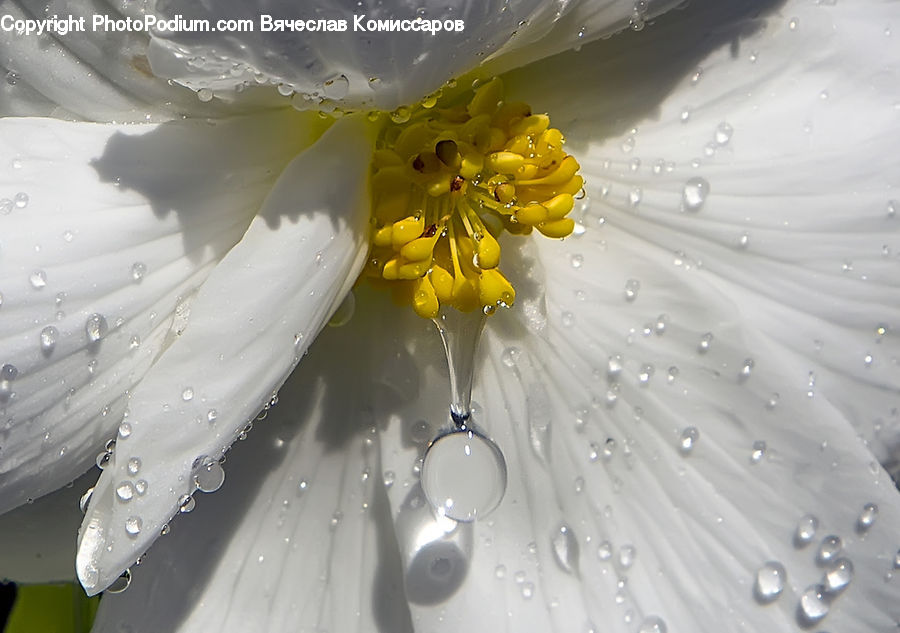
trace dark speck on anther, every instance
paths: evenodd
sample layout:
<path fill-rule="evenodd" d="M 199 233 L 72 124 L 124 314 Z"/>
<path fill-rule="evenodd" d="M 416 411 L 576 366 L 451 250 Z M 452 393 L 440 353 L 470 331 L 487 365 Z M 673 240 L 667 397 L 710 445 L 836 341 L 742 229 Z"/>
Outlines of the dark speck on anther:
<path fill-rule="evenodd" d="M 458 175 L 452 179 L 450 186 L 450 191 L 453 192 L 461 190 L 464 180 L 465 179 Z"/>

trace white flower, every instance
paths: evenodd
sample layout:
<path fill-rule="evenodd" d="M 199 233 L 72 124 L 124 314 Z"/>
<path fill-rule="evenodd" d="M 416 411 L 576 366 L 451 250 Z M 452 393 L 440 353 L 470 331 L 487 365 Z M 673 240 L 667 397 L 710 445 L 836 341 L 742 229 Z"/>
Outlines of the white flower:
<path fill-rule="evenodd" d="M 461 630 L 792 631 L 818 622 L 832 630 L 890 631 L 900 618 L 893 593 L 899 496 L 882 466 L 898 445 L 898 232 L 892 199 L 898 178 L 898 45 L 890 32 L 891 4 L 695 3 L 648 26 L 505 74 L 510 93 L 553 115 L 589 182 L 581 235 L 560 241 L 529 241 L 509 264 L 519 295 L 517 306 L 492 317 L 481 345 L 474 392 L 479 418 L 506 455 L 510 483 L 497 513 L 444 535 L 416 492 L 413 464 L 447 406 L 443 356 L 431 326 L 373 289 L 361 288 L 350 324 L 323 332 L 257 428 L 227 456 L 228 481 L 154 546 L 122 596 L 105 596 L 98 631 Z M 342 119 L 316 142 L 315 116 L 274 110 L 209 123 L 199 119 L 132 126 L 9 118 L 0 122 L 0 195 L 13 201 L 0 221 L 0 365 L 7 365 L 0 435 L 0 504 L 5 511 L 79 475 L 118 428 L 119 441 L 84 517 L 78 574 L 91 592 L 107 586 L 156 539 L 208 456 L 214 460 L 270 398 L 352 284 L 365 254 L 371 131 L 357 118 Z M 559 5 L 560 19 L 537 2 L 487 16 L 464 45 L 447 34 L 438 48 L 389 51 L 387 39 L 322 37 L 300 52 L 295 38 L 228 39 L 214 54 L 251 65 L 264 79 L 307 88 L 344 74 L 347 105 L 363 103 L 365 75 L 382 79 L 373 105 L 389 108 L 415 99 L 499 47 L 521 18 L 528 20 L 496 67 L 572 47 L 582 23 L 588 40 L 629 20 L 634 3 Z M 145 75 L 140 51 L 118 57 L 87 46 L 75 53 L 119 80 L 117 87 L 65 71 L 65 51 L 5 35 L 4 51 L 29 42 L 35 50 L 5 53 L 15 73 L 10 112 L 51 113 L 46 96 L 66 114 L 120 119 L 141 109 L 125 92 L 156 102 L 169 90 Z M 149 52 L 153 68 L 187 84 L 221 91 L 225 66 L 205 63 L 179 74 L 168 45 L 156 41 Z M 425 53 L 419 71 L 392 70 L 394 54 L 410 63 Z M 45 78 L 47 59 L 54 76 L 79 77 L 59 91 Z M 207 41 L 177 42 L 210 62 Z M 152 113 L 159 118 L 202 104 L 183 102 Z M 14 528 L 41 507 L 9 514 Z M 101 89 L 106 112 L 91 112 Z"/>

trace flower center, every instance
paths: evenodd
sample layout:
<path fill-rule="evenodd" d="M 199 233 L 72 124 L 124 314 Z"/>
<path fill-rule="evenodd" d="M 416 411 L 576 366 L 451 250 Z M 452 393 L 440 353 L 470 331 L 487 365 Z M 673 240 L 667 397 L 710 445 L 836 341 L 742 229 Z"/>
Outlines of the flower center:
<path fill-rule="evenodd" d="M 393 113 L 373 158 L 373 220 L 371 257 L 364 274 L 371 280 L 391 287 L 399 301 L 410 305 L 423 318 L 435 318 L 443 304 L 464 312 L 481 309 L 487 314 L 514 303 L 515 289 L 499 269 L 501 249 L 498 239 L 503 232 L 526 236 L 534 229 L 551 238 L 568 237 L 575 225 L 568 216 L 574 205 L 574 197 L 584 186 L 577 161 L 563 150 L 564 137 L 545 114 L 533 114 L 526 103 L 503 101 L 503 83 L 497 78 L 476 87 L 470 99 L 453 99 L 443 108 L 432 97 L 412 110 L 401 109 Z"/>

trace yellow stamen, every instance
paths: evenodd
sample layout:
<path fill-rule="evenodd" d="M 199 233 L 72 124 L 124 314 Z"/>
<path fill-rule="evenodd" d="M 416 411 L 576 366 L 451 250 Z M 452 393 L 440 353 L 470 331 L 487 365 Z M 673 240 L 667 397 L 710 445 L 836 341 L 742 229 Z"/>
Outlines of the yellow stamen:
<path fill-rule="evenodd" d="M 373 280 L 395 289 L 394 295 L 424 318 L 434 318 L 445 305 L 464 311 L 480 309 L 489 314 L 515 302 L 515 289 L 499 268 L 501 261 L 500 233 L 528 235 L 534 228 L 547 237 L 562 238 L 571 234 L 575 222 L 567 217 L 583 184 L 577 161 L 563 150 L 564 137 L 545 114 L 533 114 L 528 104 L 503 101 L 503 84 L 498 78 L 479 85 L 472 94 L 430 100 L 414 108 L 403 108 L 393 114 L 373 157 L 372 253 L 365 272 Z"/>

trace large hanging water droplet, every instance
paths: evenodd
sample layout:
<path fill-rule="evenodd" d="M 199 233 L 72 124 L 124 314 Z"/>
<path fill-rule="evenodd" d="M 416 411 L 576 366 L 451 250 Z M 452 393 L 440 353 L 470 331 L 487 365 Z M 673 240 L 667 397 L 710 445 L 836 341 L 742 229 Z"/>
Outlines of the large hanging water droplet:
<path fill-rule="evenodd" d="M 833 562 L 831 566 L 826 573 L 824 585 L 825 591 L 831 596 L 841 593 L 848 586 L 852 579 L 854 570 L 852 562 L 846 558 L 839 558 Z"/>
<path fill-rule="evenodd" d="M 817 623 L 826 617 L 829 611 L 829 604 L 824 594 L 822 586 L 811 586 L 802 595 L 799 602 L 797 614 L 797 618 L 800 625 L 805 627 Z"/>
<path fill-rule="evenodd" d="M 349 91 L 349 80 L 345 75 L 341 74 L 324 82 L 323 89 L 325 96 L 331 99 L 340 99 L 346 96 Z"/>
<path fill-rule="evenodd" d="M 108 330 L 108 324 L 105 317 L 102 314 L 94 313 L 87 318 L 85 325 L 85 332 L 90 344 L 98 343 L 106 334 Z"/>
<path fill-rule="evenodd" d="M 780 596 L 785 586 L 786 576 L 786 571 L 784 567 L 780 562 L 774 561 L 767 561 L 757 572 L 754 587 L 754 596 L 758 602 L 765 604 L 772 602 Z"/>
<path fill-rule="evenodd" d="M 421 484 L 427 498 L 440 513 L 458 521 L 472 521 L 487 514 L 498 506 L 505 492 L 507 480 L 506 461 L 495 443 L 471 430 L 449 433 L 435 440 L 425 453 L 421 475 Z"/>
<path fill-rule="evenodd" d="M 688 180 L 683 187 L 683 192 L 682 201 L 685 209 L 689 211 L 698 211 L 704 204 L 709 192 L 710 188 L 708 181 L 701 177 L 695 177 Z"/>
<path fill-rule="evenodd" d="M 115 594 L 124 592 L 130 585 L 132 576 L 129 568 L 127 569 L 105 590 L 105 593 Z"/>
<path fill-rule="evenodd" d="M 206 493 L 216 492 L 224 483 L 225 475 L 224 468 L 216 461 L 212 460 L 208 460 L 201 464 L 194 476 L 194 480 L 195 484 L 200 491 Z"/>
<path fill-rule="evenodd" d="M 562 525 L 554 534 L 551 540 L 552 550 L 556 561 L 560 568 L 564 571 L 571 574 L 577 574 L 578 570 L 579 547 L 578 542 L 572 529 L 566 525 Z"/>
<path fill-rule="evenodd" d="M 804 547 L 810 543 L 814 538 L 819 524 L 817 517 L 811 514 L 807 514 L 800 518 L 796 527 L 794 538 L 794 543 L 795 547 L 800 548 Z"/>

